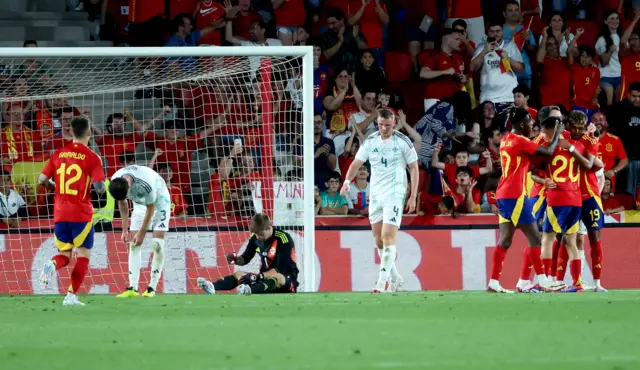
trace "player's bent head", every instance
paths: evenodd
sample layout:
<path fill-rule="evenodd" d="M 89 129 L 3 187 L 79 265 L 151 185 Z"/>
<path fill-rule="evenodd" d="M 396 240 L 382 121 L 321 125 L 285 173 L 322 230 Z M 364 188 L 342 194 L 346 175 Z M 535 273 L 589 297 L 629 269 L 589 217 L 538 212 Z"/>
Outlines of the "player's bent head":
<path fill-rule="evenodd" d="M 546 106 L 541 108 L 538 114 L 538 118 L 543 128 L 548 129 L 556 128 L 555 127 L 558 122 L 562 120 L 562 112 L 558 106 Z"/>
<path fill-rule="evenodd" d="M 255 234 L 258 240 L 265 240 L 271 237 L 273 233 L 273 230 L 270 218 L 267 215 L 258 213 L 258 214 L 254 215 L 250 224 L 249 228 L 252 233 Z"/>
<path fill-rule="evenodd" d="M 76 117 L 71 120 L 71 128 L 72 134 L 75 139 L 84 139 L 88 137 L 90 133 L 90 123 L 88 119 L 83 117 Z"/>
<path fill-rule="evenodd" d="M 438 204 L 438 206 L 439 210 L 442 215 L 453 214 L 454 214 L 455 206 L 455 202 L 452 196 L 446 196 L 442 198 L 442 199 Z"/>
<path fill-rule="evenodd" d="M 513 128 L 523 133 L 525 137 L 528 137 L 532 128 L 533 122 L 532 118 L 528 111 L 523 108 L 519 107 L 512 110 L 510 114 L 510 120 Z"/>
<path fill-rule="evenodd" d="M 108 190 L 111 195 L 114 199 L 118 201 L 125 200 L 129 191 L 129 184 L 125 178 L 121 177 L 113 179 L 110 183 Z"/>

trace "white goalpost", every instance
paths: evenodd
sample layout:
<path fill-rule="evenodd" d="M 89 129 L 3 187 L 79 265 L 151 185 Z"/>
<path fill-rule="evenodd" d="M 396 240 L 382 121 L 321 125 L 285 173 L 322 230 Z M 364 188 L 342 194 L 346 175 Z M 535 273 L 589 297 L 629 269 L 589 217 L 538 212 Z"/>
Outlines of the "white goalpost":
<path fill-rule="evenodd" d="M 319 282 L 314 232 L 313 48 L 309 46 L 289 47 L 13 48 L 4 48 L 0 57 L 0 99 L 3 125 L 0 134 L 0 163 L 3 169 L 0 194 L 0 294 L 56 294 L 66 291 L 71 269 L 62 269 L 56 282 L 44 290 L 36 283 L 42 264 L 57 252 L 53 239 L 53 195 L 37 183 L 37 178 L 52 152 L 70 141 L 69 121 L 73 116 L 84 115 L 92 121 L 91 148 L 102 157 L 107 179 L 119 168 L 132 163 L 151 166 L 169 181 L 172 200 L 171 228 L 167 238 L 165 270 L 158 288 L 160 293 L 199 293 L 195 277 L 202 276 L 214 280 L 234 272 L 239 267 L 227 265 L 225 254 L 244 250 L 249 235 L 249 223 L 255 212 L 269 214 L 275 226 L 290 233 L 295 240 L 300 291 L 317 292 Z M 128 286 L 127 258 L 128 246 L 120 242 L 120 220 L 111 198 L 92 194 L 96 232 L 89 272 L 80 293 L 119 293 Z M 150 233 L 145 240 L 140 285 L 148 283 L 151 251 Z M 257 256 L 249 265 L 239 268 L 254 271 L 260 267 Z"/>

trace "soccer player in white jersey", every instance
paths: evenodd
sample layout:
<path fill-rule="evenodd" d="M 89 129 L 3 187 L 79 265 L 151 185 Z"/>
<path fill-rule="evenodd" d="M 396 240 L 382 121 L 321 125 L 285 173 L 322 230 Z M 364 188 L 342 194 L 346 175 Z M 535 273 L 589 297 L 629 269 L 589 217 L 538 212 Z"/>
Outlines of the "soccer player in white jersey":
<path fill-rule="evenodd" d="M 341 189 L 341 194 L 345 195 L 349 189 L 351 181 L 355 176 L 361 166 L 368 160 L 371 166 L 369 217 L 381 261 L 378 281 L 373 290 L 374 294 L 386 291 L 395 292 L 404 281 L 395 267 L 396 249 L 396 235 L 401 222 L 406 197 L 407 185 L 406 168 L 410 168 L 411 186 L 410 196 L 408 200 L 408 213 L 414 213 L 418 188 L 418 156 L 410 139 L 398 131 L 394 131 L 396 120 L 393 112 L 387 109 L 380 109 L 377 121 L 379 131 L 372 134 L 361 145 L 345 177 L 345 181 Z"/>
<path fill-rule="evenodd" d="M 122 241 L 129 244 L 129 286 L 126 291 L 117 296 L 123 298 L 139 296 L 138 287 L 141 263 L 141 248 L 147 231 L 152 231 L 152 236 L 153 260 L 152 258 L 150 283 L 147 289 L 142 295 L 146 297 L 153 297 L 162 272 L 164 261 L 164 253 L 165 235 L 169 228 L 171 205 L 171 198 L 165 182 L 155 171 L 148 167 L 132 165 L 118 170 L 113 176 L 109 185 L 109 192 L 117 202 L 121 217 L 123 230 Z M 129 229 L 129 207 L 127 198 L 132 200 L 134 207 L 131 215 L 130 234 Z"/>

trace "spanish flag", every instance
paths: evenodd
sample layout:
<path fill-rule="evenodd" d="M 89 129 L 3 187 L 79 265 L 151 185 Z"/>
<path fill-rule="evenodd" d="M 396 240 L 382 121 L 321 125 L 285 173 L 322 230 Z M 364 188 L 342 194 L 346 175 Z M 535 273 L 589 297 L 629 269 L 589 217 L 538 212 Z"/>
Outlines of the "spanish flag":
<path fill-rule="evenodd" d="M 501 73 L 505 73 L 512 72 L 512 68 L 508 58 L 504 56 L 502 50 L 496 50 L 496 52 L 500 58 L 500 67 Z"/>
<path fill-rule="evenodd" d="M 524 34 L 529 32 L 530 30 L 533 18 L 530 18 L 529 23 L 527 27 L 522 29 L 513 35 L 513 41 L 519 50 L 522 51 L 523 48 L 525 43 L 524 36 Z"/>

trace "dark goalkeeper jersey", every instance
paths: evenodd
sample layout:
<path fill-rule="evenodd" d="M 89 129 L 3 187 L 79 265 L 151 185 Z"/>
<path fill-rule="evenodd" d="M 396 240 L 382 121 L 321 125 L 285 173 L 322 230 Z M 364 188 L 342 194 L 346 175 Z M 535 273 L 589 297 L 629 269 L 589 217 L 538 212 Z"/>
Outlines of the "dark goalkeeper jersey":
<path fill-rule="evenodd" d="M 291 236 L 287 233 L 281 230 L 274 228 L 272 237 L 264 241 L 258 240 L 254 234 L 251 235 L 246 249 L 241 256 L 247 264 L 257 252 L 260 257 L 262 264 L 260 272 L 264 272 L 271 269 L 275 269 L 280 273 L 284 275 L 289 275 L 296 280 L 299 272 L 296 262 L 294 241 Z"/>

